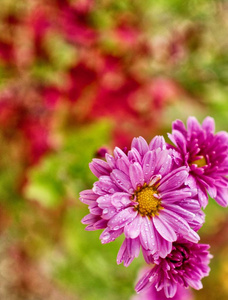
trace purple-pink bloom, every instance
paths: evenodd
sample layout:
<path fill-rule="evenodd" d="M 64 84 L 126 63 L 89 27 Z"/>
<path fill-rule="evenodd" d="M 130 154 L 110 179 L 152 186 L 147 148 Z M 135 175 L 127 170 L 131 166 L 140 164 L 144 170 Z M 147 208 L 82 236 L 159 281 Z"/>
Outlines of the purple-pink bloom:
<path fill-rule="evenodd" d="M 213 198 L 222 206 L 228 206 L 228 180 L 226 176 L 228 175 L 228 136 L 227 132 L 222 132 L 214 133 L 215 127 L 213 118 L 209 117 L 205 118 L 201 126 L 198 122 L 195 117 L 189 117 L 187 121 L 187 130 L 182 121 L 177 120 L 173 123 L 172 130 L 172 134 L 169 134 L 169 138 L 175 145 L 175 150 L 179 152 L 180 165 L 184 165 L 190 167 L 189 177 L 187 182 L 193 187 L 197 188 L 200 205 L 205 208 L 208 202 L 208 198 L 207 191 L 212 198 Z"/>
<path fill-rule="evenodd" d="M 161 291 L 163 289 L 166 297 L 170 298 L 174 297 L 176 293 L 179 286 L 182 286 L 186 288 L 190 286 L 195 289 L 201 289 L 202 287 L 201 279 L 209 274 L 210 269 L 208 265 L 212 257 L 208 251 L 209 245 L 203 244 L 194 243 L 181 239 L 173 243 L 172 249 L 171 253 L 168 254 L 166 258 L 160 258 L 155 260 L 151 255 L 151 263 L 156 263 L 138 282 L 135 288 L 136 292 L 142 292 L 146 290 L 152 286 L 154 286 L 157 291 Z"/>
<path fill-rule="evenodd" d="M 198 234 L 190 226 L 199 228 L 205 219 L 199 214 L 200 208 L 197 200 L 193 199 L 197 191 L 185 184 L 189 174 L 186 166 L 177 167 L 175 157 L 172 149 L 167 151 L 165 142 L 163 137 L 157 136 L 149 144 L 141 137 L 133 139 L 130 151 L 125 153 L 120 149 L 117 146 L 114 151 L 114 155 L 106 154 L 106 161 L 98 159 L 94 159 L 90 165 L 91 171 L 98 177 L 98 181 L 94 183 L 93 189 L 84 191 L 80 193 L 80 200 L 84 203 L 89 205 L 90 214 L 83 218 L 82 223 L 87 225 L 86 230 L 105 229 L 100 236 L 102 243 L 108 243 L 115 240 L 120 234 L 125 234 L 125 239 L 119 251 L 117 259 L 117 263 L 124 262 L 125 267 L 129 265 L 135 257 L 139 255 L 140 248 L 149 255 L 165 257 L 172 249 L 172 244 L 180 236 L 194 243 L 198 242 L 199 238 Z"/>

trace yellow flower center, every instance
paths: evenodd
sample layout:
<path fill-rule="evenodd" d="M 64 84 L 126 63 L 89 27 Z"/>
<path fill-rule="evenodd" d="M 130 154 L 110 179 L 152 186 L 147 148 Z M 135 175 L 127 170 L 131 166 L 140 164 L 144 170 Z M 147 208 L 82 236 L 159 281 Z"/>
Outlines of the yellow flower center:
<path fill-rule="evenodd" d="M 160 209 L 162 209 L 161 204 L 161 200 L 154 196 L 155 195 L 159 194 L 158 193 L 155 187 L 147 186 L 149 185 L 144 184 L 144 186 L 137 189 L 136 193 L 135 191 L 136 200 L 138 203 L 138 205 L 134 208 L 143 216 L 153 216 L 158 215 L 159 208 Z"/>
<path fill-rule="evenodd" d="M 207 165 L 207 162 L 204 156 L 200 159 L 196 160 L 191 163 L 191 164 L 195 164 L 199 167 L 203 167 L 203 166 Z"/>

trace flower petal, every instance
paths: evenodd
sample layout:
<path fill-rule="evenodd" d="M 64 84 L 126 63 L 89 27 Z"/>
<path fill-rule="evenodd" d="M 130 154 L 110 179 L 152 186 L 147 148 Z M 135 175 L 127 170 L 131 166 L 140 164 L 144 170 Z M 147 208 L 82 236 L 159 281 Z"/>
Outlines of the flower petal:
<path fill-rule="evenodd" d="M 130 166 L 129 173 L 131 182 L 134 189 L 135 190 L 136 190 L 138 186 L 143 186 L 144 182 L 144 177 L 142 168 L 140 164 L 136 162 L 131 165 Z"/>
<path fill-rule="evenodd" d="M 158 246 L 159 241 L 157 241 L 156 236 L 156 230 L 152 221 L 152 220 L 147 217 L 143 217 L 142 220 L 140 236 L 140 239 L 141 243 L 145 250 L 150 250 L 154 253 L 153 254 L 159 249 L 159 244 Z"/>
<path fill-rule="evenodd" d="M 116 214 L 113 218 L 109 220 L 108 225 L 111 229 L 116 230 L 124 226 L 130 222 L 132 222 L 137 215 L 138 213 L 136 210 L 135 212 L 133 207 L 129 207 L 125 209 L 120 211 L 120 212 Z"/>
<path fill-rule="evenodd" d="M 150 179 L 154 173 L 154 170 L 156 166 L 156 151 L 148 151 L 145 155 L 142 162 L 143 170 L 145 181 L 147 183 L 151 182 L 150 181 Z"/>
<path fill-rule="evenodd" d="M 130 179 L 126 174 L 121 171 L 117 169 L 115 169 L 111 172 L 110 176 L 113 181 L 121 190 L 118 191 L 123 191 L 128 192 L 132 194 L 134 191 L 134 190 L 131 183 Z"/>
<path fill-rule="evenodd" d="M 133 239 L 137 238 L 141 230 L 141 227 L 142 217 L 138 214 L 134 220 L 126 225 L 125 224 L 124 233 L 126 237 L 127 238 L 129 238 Z"/>
<path fill-rule="evenodd" d="M 164 218 L 161 217 L 161 213 L 160 212 L 159 216 L 156 216 L 152 218 L 153 222 L 155 226 L 155 227 L 161 236 L 165 239 L 170 242 L 173 242 L 177 240 L 177 236 L 175 232 L 171 226 L 169 226 L 169 225 Z"/>
<path fill-rule="evenodd" d="M 125 193 L 116 193 L 111 196 L 111 201 L 112 205 L 118 209 L 127 207 L 128 206 L 133 202 L 131 200 L 129 194 Z"/>
<path fill-rule="evenodd" d="M 98 178 L 103 175 L 109 175 L 111 171 L 111 169 L 108 163 L 103 160 L 94 158 L 96 159 L 91 160 L 93 161 L 89 164 L 90 169 L 97 178 L 98 176 Z"/>
<path fill-rule="evenodd" d="M 189 173 L 188 172 L 187 168 L 183 166 L 174 170 L 170 173 L 165 176 L 161 179 L 160 184 L 158 188 L 159 192 L 165 192 L 174 190 L 181 186 L 185 181 L 187 178 Z"/>
<path fill-rule="evenodd" d="M 119 192 L 120 190 L 111 179 L 110 176 L 100 176 L 99 179 L 99 181 L 95 182 L 92 190 L 93 190 L 94 193 L 99 195 L 112 194 L 116 192 Z"/>
<path fill-rule="evenodd" d="M 97 199 L 99 197 L 98 195 L 94 193 L 92 189 L 87 189 L 89 190 L 85 190 L 81 192 L 80 193 L 80 198 L 79 198 L 81 202 L 89 205 L 93 204 Z"/>
<path fill-rule="evenodd" d="M 215 124 L 214 119 L 210 117 L 206 117 L 203 122 L 202 124 L 202 128 L 207 132 L 210 133 L 214 133 L 215 129 Z"/>
<path fill-rule="evenodd" d="M 133 140 L 131 146 L 131 148 L 133 148 L 137 149 L 141 156 L 143 157 L 149 149 L 148 145 L 146 141 L 143 137 L 139 136 L 141 137 L 135 138 Z"/>
<path fill-rule="evenodd" d="M 159 148 L 162 149 L 166 149 L 166 144 L 165 140 L 163 136 L 155 136 L 151 141 L 149 145 L 149 149 L 151 150 L 155 150 Z"/>

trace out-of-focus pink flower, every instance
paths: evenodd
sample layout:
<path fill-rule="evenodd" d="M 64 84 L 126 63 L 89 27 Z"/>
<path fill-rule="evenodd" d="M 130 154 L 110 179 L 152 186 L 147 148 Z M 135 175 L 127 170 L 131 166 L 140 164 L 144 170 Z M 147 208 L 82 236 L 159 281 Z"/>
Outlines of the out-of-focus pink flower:
<path fill-rule="evenodd" d="M 60 9 L 58 14 L 59 28 L 62 32 L 66 39 L 72 43 L 86 45 L 84 46 L 89 46 L 93 44 L 96 40 L 98 34 L 96 30 L 91 27 L 89 20 L 89 12 L 92 6 L 88 1 L 80 1 L 75 5 L 62 5 Z"/>
<path fill-rule="evenodd" d="M 23 152 L 27 153 L 26 160 L 26 164 L 32 164 L 37 162 L 42 155 L 50 149 L 50 145 L 48 140 L 49 128 L 48 117 L 47 119 L 48 111 L 45 109 L 44 104 L 40 98 L 40 93 L 36 94 L 35 90 L 25 89 L 18 87 L 13 88 L 3 91 L 0 97 L 0 125 L 3 133 L 6 137 L 6 139 L 17 140 L 19 135 L 24 140 L 23 144 L 25 148 Z"/>

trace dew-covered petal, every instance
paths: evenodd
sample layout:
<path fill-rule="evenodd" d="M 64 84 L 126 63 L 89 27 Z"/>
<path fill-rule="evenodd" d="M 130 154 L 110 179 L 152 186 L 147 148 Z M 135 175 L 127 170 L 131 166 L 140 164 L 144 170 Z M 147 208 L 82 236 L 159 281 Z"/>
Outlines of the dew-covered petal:
<path fill-rule="evenodd" d="M 138 186 L 143 186 L 144 182 L 144 176 L 142 168 L 140 164 L 136 162 L 131 165 L 130 166 L 129 171 L 130 179 L 132 184 L 132 188 L 133 186 L 134 190 L 136 190 Z"/>
<path fill-rule="evenodd" d="M 140 236 L 140 239 L 141 243 L 145 250 L 150 250 L 154 253 L 159 249 L 158 246 L 158 242 L 159 242 L 156 238 L 156 230 L 152 221 L 152 220 L 147 217 L 143 217 L 142 220 Z"/>
<path fill-rule="evenodd" d="M 80 193 L 80 198 L 79 198 L 81 202 L 86 204 L 91 205 L 96 201 L 99 196 L 98 195 L 94 193 L 92 189 L 87 189 L 89 190 L 85 190 L 81 192 Z"/>
<path fill-rule="evenodd" d="M 164 258 L 171 252 L 172 248 L 172 242 L 167 241 L 167 240 L 160 237 L 160 241 L 159 246 L 160 244 L 160 248 L 159 253 L 158 251 L 160 257 Z M 158 233 L 157 233 L 158 235 L 160 234 Z"/>
<path fill-rule="evenodd" d="M 160 219 L 166 223 L 170 227 L 177 233 L 183 236 L 188 240 L 193 242 L 196 243 L 198 242 L 199 238 L 198 234 L 193 231 L 190 227 L 186 220 L 184 219 L 179 215 L 172 211 L 169 211 L 168 209 L 164 209 L 166 210 L 161 211 L 159 215 Z"/>
<path fill-rule="evenodd" d="M 119 192 L 121 193 L 116 193 L 111 196 L 111 201 L 112 205 L 118 209 L 127 207 L 128 206 L 131 204 L 132 204 L 132 200 L 130 198 L 129 194 L 125 193 L 121 192 L 123 193 Z"/>
<path fill-rule="evenodd" d="M 176 241 L 177 237 L 176 233 L 175 232 L 171 226 L 167 223 L 165 219 L 161 217 L 161 213 L 160 212 L 159 216 L 156 216 L 152 218 L 154 225 L 156 229 L 163 238 L 170 242 Z"/>
<path fill-rule="evenodd" d="M 134 219 L 133 221 L 125 225 L 124 232 L 124 233 L 127 239 L 128 238 L 134 239 L 138 237 L 141 230 L 141 227 L 142 217 L 138 214 Z"/>
<path fill-rule="evenodd" d="M 108 193 L 109 194 L 113 194 L 113 193 L 121 191 L 118 187 L 113 181 L 110 177 L 111 176 L 101 176 L 99 179 L 99 181 L 95 182 L 92 191 L 98 195 L 104 195 Z"/>
<path fill-rule="evenodd" d="M 115 207 L 111 206 L 109 207 L 107 207 L 103 209 L 102 214 L 102 218 L 106 220 L 110 220 L 115 214 L 116 216 L 117 211 Z"/>
<path fill-rule="evenodd" d="M 152 285 L 154 281 L 156 281 L 158 275 L 155 268 L 152 268 L 143 275 L 137 283 L 135 287 L 135 291 L 138 293 L 142 291 L 143 290 L 145 290 Z"/>
<path fill-rule="evenodd" d="M 89 164 L 90 169 L 97 178 L 98 176 L 98 178 L 103 175 L 109 175 L 111 171 L 111 169 L 108 163 L 103 160 L 94 158 L 96 159 L 91 160 L 93 161 Z"/>
<path fill-rule="evenodd" d="M 127 163 L 124 159 L 120 158 L 116 160 L 116 168 L 123 172 L 127 175 L 129 176 L 129 163 Z"/>
<path fill-rule="evenodd" d="M 119 187 L 119 191 L 121 192 L 121 190 L 127 192 L 131 193 L 131 195 L 134 191 L 133 187 L 132 186 L 130 179 L 126 174 L 119 170 L 118 169 L 114 169 L 111 173 L 110 176 L 114 183 Z"/>
<path fill-rule="evenodd" d="M 165 176 L 161 179 L 160 184 L 158 188 L 159 192 L 165 192 L 174 190 L 180 187 L 185 181 L 189 174 L 186 167 L 181 167 L 174 170 Z"/>
<path fill-rule="evenodd" d="M 165 209 L 166 209 L 177 214 L 183 218 L 188 221 L 192 221 L 194 219 L 195 215 L 194 213 L 189 210 L 187 210 L 183 208 L 178 205 L 174 204 L 167 204 L 163 205 Z"/>
<path fill-rule="evenodd" d="M 148 151 L 145 155 L 142 162 L 143 170 L 145 181 L 147 183 L 149 183 L 151 177 L 154 173 L 154 170 L 156 166 L 156 151 Z"/>
<path fill-rule="evenodd" d="M 185 209 L 189 211 L 191 211 L 195 213 L 200 211 L 200 207 L 201 208 L 198 200 L 194 199 L 190 199 L 190 198 L 188 199 L 184 199 L 184 200 L 179 202 L 178 204 Z"/>
<path fill-rule="evenodd" d="M 146 141 L 143 137 L 139 136 L 141 137 L 135 138 L 133 140 L 131 146 L 131 148 L 133 148 L 137 149 L 141 156 L 143 157 L 149 149 L 148 145 Z"/>
<path fill-rule="evenodd" d="M 140 154 L 137 150 L 136 148 L 132 148 L 128 153 L 128 158 L 131 163 L 132 163 L 136 162 L 141 163 L 142 159 Z"/>
<path fill-rule="evenodd" d="M 177 190 L 171 191 L 161 193 L 162 202 L 163 204 L 167 204 L 171 203 L 178 202 L 187 198 L 191 197 L 191 190 L 188 188 L 184 189 Z"/>
<path fill-rule="evenodd" d="M 108 153 L 106 153 L 105 156 L 105 158 L 107 162 L 111 169 L 115 168 L 115 160 L 113 156 Z"/>
<path fill-rule="evenodd" d="M 166 149 L 166 144 L 165 140 L 163 136 L 155 136 L 151 141 L 149 145 L 149 149 L 151 150 L 155 150 L 159 148 L 162 149 L 160 150 Z"/>
<path fill-rule="evenodd" d="M 123 233 L 123 229 L 121 228 L 117 230 L 111 230 L 108 228 L 106 228 L 102 233 L 100 236 L 101 243 L 104 244 L 108 243 L 113 241 Z"/>
<path fill-rule="evenodd" d="M 129 207 L 125 209 L 120 211 L 120 212 L 116 214 L 113 218 L 109 220 L 108 225 L 111 229 L 116 230 L 124 226 L 130 222 L 132 222 L 137 215 L 138 213 L 136 210 L 135 212 L 133 207 Z"/>
<path fill-rule="evenodd" d="M 96 202 L 97 202 L 98 206 L 102 209 L 109 208 L 111 205 L 112 207 L 111 202 L 111 196 L 110 194 L 106 194 L 104 195 L 99 197 Z"/>
<path fill-rule="evenodd" d="M 119 264 L 123 262 L 125 267 L 129 266 L 131 262 L 132 262 L 134 258 L 138 257 L 140 250 L 140 246 L 139 239 L 137 238 L 135 239 L 125 239 L 121 246 L 117 256 L 117 264 Z"/>

